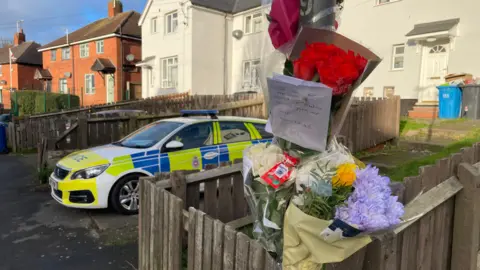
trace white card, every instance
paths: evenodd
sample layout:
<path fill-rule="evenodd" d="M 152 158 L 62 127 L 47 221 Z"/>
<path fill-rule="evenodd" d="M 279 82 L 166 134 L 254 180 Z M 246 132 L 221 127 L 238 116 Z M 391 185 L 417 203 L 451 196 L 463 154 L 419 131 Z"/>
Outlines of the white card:
<path fill-rule="evenodd" d="M 324 151 L 326 147 L 330 117 L 330 111 L 332 96 L 332 89 L 320 83 L 310 82 L 303 81 L 295 78 L 282 75 L 274 75 L 274 77 L 268 79 L 268 85 L 270 104 L 270 113 L 269 124 L 274 135 L 306 148 L 318 151 Z"/>

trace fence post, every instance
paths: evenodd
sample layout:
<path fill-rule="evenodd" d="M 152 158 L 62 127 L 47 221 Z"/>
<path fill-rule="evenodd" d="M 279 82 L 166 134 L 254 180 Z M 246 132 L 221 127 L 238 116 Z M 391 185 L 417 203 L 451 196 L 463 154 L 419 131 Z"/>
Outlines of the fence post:
<path fill-rule="evenodd" d="M 461 163 L 458 168 L 458 180 L 463 185 L 463 189 L 456 195 L 455 200 L 453 234 L 451 269 L 460 270 L 477 270 L 477 256 L 479 245 L 480 215 L 480 174 L 478 169 L 467 163 Z"/>
<path fill-rule="evenodd" d="M 88 147 L 88 122 L 86 116 L 82 114 L 78 118 L 78 126 L 77 131 L 78 131 L 77 135 L 79 136 L 80 140 L 80 145 L 79 145 L 81 149 L 87 149 Z"/>
<path fill-rule="evenodd" d="M 132 133 L 137 130 L 137 117 L 135 116 L 131 116 L 129 120 L 129 132 Z"/>
<path fill-rule="evenodd" d="M 185 210 L 186 202 L 186 180 L 185 175 L 183 171 L 175 171 L 171 173 L 170 179 L 172 187 L 172 194 L 182 199 Z"/>

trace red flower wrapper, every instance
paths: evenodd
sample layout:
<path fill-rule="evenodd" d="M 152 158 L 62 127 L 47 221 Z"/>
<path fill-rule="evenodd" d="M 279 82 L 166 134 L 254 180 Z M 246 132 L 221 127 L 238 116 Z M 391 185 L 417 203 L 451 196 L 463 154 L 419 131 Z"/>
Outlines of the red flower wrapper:
<path fill-rule="evenodd" d="M 290 176 L 294 167 L 298 164 L 299 160 L 291 156 L 284 152 L 285 159 L 281 162 L 278 163 L 269 170 L 263 175 L 261 177 L 264 181 L 274 188 L 276 189 L 289 179 Z"/>
<path fill-rule="evenodd" d="M 346 116 L 351 105 L 354 90 L 365 80 L 378 65 L 382 60 L 370 50 L 360 44 L 332 31 L 307 27 L 303 27 L 300 31 L 298 35 L 289 58 L 293 63 L 293 72 L 292 76 L 309 81 L 316 80 L 332 88 L 333 92 L 332 108 L 330 128 L 330 139 L 339 134 Z"/>

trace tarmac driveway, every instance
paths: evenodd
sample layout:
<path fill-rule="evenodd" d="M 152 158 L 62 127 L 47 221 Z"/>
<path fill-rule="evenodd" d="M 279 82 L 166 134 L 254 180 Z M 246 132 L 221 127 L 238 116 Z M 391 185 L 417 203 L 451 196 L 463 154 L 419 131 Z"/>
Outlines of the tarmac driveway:
<path fill-rule="evenodd" d="M 33 269 L 43 270 L 68 269 L 103 269 L 135 269 L 137 262 L 137 245 L 135 241 L 103 241 L 102 233 L 95 228 L 91 212 L 80 210 L 69 209 L 59 205 L 51 199 L 48 192 L 41 192 L 33 190 L 36 173 L 34 166 L 35 162 L 35 156 L 0 155 L 0 224 L 0 253 L 2 257 L 0 269 L 16 270 Z M 102 216 L 102 212 L 95 212 L 92 214 Z"/>

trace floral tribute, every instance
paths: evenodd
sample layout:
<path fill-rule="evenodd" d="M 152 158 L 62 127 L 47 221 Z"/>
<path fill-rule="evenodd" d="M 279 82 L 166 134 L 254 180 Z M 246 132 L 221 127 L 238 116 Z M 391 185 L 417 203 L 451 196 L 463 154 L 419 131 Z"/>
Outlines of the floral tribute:
<path fill-rule="evenodd" d="M 285 269 L 320 269 L 324 264 L 342 261 L 370 242 L 372 233 L 393 228 L 403 221 L 404 207 L 392 193 L 389 177 L 381 176 L 378 169 L 357 160 L 336 138 L 336 134 L 331 133 L 324 151 L 307 149 L 277 136 L 269 143 L 255 144 L 244 151 L 244 168 L 245 194 L 255 221 L 253 234 L 278 260 Z M 283 76 L 293 77 L 330 91 L 330 120 L 323 123 L 329 129 L 338 124 L 334 116 L 338 113 L 346 114 L 353 91 L 368 75 L 369 66 L 376 66 L 368 49 L 362 49 L 363 55 L 334 40 L 342 40 L 335 31 L 338 27 L 340 13 L 344 0 L 272 0 L 270 12 L 267 17 L 270 23 L 268 32 L 272 47 L 285 54 Z M 333 32 L 334 37 L 322 42 L 322 37 L 301 38 L 303 28 L 320 30 Z M 300 52 L 294 53 L 295 49 L 302 48 Z M 274 89 L 263 89 L 270 92 Z M 293 128 L 285 125 L 285 129 Z"/>

